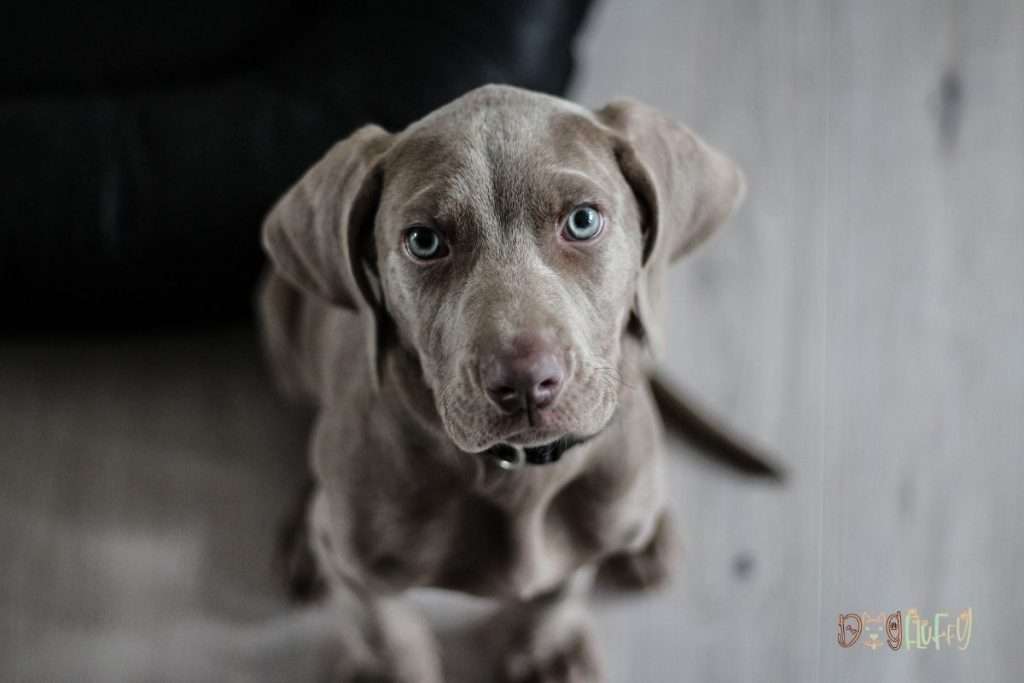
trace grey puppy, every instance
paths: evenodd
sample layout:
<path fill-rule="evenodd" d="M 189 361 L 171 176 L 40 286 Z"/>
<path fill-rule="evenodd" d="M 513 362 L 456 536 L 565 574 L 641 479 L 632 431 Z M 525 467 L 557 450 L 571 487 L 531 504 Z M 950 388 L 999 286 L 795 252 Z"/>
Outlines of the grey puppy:
<path fill-rule="evenodd" d="M 645 104 L 619 100 L 595 112 L 557 98 L 508 87 L 480 87 L 396 134 L 368 125 L 333 147 L 275 206 L 263 226 L 263 242 L 273 264 L 260 295 L 264 340 L 276 378 L 291 396 L 311 401 L 319 410 L 309 454 L 315 482 L 291 548 L 293 573 L 314 572 L 345 612 L 336 680 L 442 681 L 438 652 L 429 630 L 397 599 L 405 589 L 429 585 L 496 598 L 506 605 L 485 632 L 492 662 L 487 681 L 602 681 L 601 667 L 586 624 L 581 596 L 593 572 L 623 585 L 652 586 L 669 573 L 674 537 L 665 508 L 661 406 L 692 439 L 747 469 L 765 468 L 755 456 L 677 401 L 662 384 L 651 384 L 651 360 L 660 345 L 664 273 L 669 264 L 694 248 L 731 214 L 744 194 L 744 179 L 733 161 Z"/>

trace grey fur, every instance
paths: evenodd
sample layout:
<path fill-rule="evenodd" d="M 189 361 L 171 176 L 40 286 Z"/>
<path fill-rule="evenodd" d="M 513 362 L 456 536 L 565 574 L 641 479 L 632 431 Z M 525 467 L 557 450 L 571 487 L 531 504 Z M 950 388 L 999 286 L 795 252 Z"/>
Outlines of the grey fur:
<path fill-rule="evenodd" d="M 684 128 L 643 104 L 622 100 L 595 112 L 556 98 L 502 86 L 475 90 L 395 134 L 368 125 L 331 149 L 277 204 L 264 223 L 263 241 L 274 267 L 264 282 L 261 306 L 267 352 L 280 385 L 319 409 L 310 455 L 316 484 L 306 517 L 314 556 L 334 598 L 347 606 L 337 678 L 347 681 L 368 673 L 419 682 L 443 679 L 430 635 L 398 607 L 394 597 L 412 586 L 437 586 L 496 598 L 509 604 L 493 623 L 494 680 L 603 680 L 576 586 L 595 570 L 621 584 L 649 585 L 667 575 L 674 539 L 665 509 L 661 422 L 648 383 L 651 361 L 660 347 L 664 270 L 723 223 L 744 195 L 744 180 L 736 165 Z M 480 355 L 506 346 L 523 330 L 537 335 L 562 353 L 569 373 L 563 391 L 535 428 L 525 425 L 523 414 L 504 415 L 483 396 L 478 369 Z M 502 441 L 534 446 L 568 434 L 593 437 L 552 464 L 507 471 L 478 453 Z M 450 237 L 452 253 L 443 263 L 416 264 L 403 250 L 401 232 L 416 222 L 436 225 Z M 600 207 L 607 222 L 601 238 L 585 245 L 559 242 L 559 227 L 570 208 L 585 201 Z"/>

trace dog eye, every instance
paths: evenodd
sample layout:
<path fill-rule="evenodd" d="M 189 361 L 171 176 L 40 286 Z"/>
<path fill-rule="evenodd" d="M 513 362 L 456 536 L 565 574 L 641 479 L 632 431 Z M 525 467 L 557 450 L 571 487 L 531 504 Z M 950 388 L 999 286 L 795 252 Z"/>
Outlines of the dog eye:
<path fill-rule="evenodd" d="M 586 241 L 595 238 L 601 231 L 604 221 L 600 212 L 594 207 L 587 205 L 582 205 L 573 209 L 566 220 L 563 232 L 565 238 L 574 241 Z"/>
<path fill-rule="evenodd" d="M 432 260 L 444 257 L 448 254 L 448 246 L 440 233 L 432 228 L 424 226 L 413 226 L 404 232 L 404 242 L 409 253 L 418 260 Z"/>

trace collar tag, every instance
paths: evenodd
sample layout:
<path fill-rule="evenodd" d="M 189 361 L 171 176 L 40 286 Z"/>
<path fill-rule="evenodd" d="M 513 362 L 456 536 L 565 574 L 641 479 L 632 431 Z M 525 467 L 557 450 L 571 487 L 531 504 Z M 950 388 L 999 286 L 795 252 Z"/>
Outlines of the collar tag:
<path fill-rule="evenodd" d="M 522 468 L 526 463 L 526 457 L 525 450 L 521 447 L 517 447 L 503 444 L 490 450 L 495 461 L 500 468 L 506 470 L 514 470 Z"/>

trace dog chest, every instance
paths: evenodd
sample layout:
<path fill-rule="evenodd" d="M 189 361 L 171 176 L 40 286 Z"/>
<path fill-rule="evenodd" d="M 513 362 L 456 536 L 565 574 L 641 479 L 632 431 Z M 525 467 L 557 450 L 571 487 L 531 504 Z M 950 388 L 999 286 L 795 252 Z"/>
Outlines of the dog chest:
<path fill-rule="evenodd" d="M 516 501 L 492 491 L 490 496 L 475 492 L 441 495 L 434 491 L 411 495 L 362 509 L 348 527 L 349 545 L 367 582 L 383 589 L 398 590 L 416 586 L 436 586 L 483 596 L 524 599 L 557 587 L 578 568 L 611 553 L 636 549 L 649 537 L 654 518 L 660 510 L 662 497 L 653 470 L 624 481 L 599 470 L 581 473 L 555 491 L 518 492 L 522 497 Z M 554 475 L 555 467 L 538 468 L 531 476 L 541 474 Z"/>

